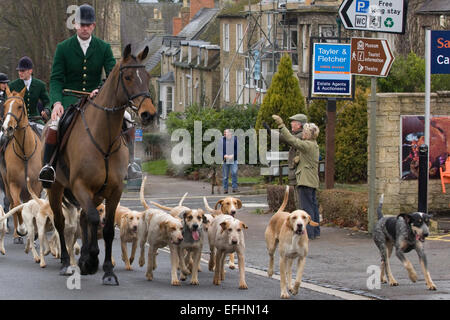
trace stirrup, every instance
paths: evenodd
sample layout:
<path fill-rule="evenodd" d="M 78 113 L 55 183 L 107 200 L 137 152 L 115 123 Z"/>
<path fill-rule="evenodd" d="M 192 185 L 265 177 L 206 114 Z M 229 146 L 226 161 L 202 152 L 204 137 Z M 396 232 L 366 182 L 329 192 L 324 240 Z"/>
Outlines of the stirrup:
<path fill-rule="evenodd" d="M 53 167 L 51 165 L 47 164 L 46 164 L 40 171 L 38 180 L 42 182 L 44 186 L 44 187 L 49 188 L 45 186 L 47 185 L 50 185 L 55 182 L 55 171 Z"/>

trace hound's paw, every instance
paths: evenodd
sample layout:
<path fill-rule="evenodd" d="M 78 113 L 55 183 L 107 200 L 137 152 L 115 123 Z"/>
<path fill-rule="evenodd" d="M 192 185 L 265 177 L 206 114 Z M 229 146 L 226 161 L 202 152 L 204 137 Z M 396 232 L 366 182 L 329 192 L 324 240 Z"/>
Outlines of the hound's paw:
<path fill-rule="evenodd" d="M 280 298 L 283 299 L 289 299 L 290 295 L 286 292 L 285 292 L 281 293 L 281 294 Z"/>
<path fill-rule="evenodd" d="M 41 268 L 45 268 L 47 266 L 45 262 L 41 262 L 40 265 Z"/>
<path fill-rule="evenodd" d="M 432 282 L 428 284 L 427 285 L 428 290 L 432 290 L 433 291 L 437 290 L 437 289 L 436 285 Z"/>
<path fill-rule="evenodd" d="M 179 280 L 172 280 L 171 283 L 172 286 L 180 286 L 181 284 Z"/>
<path fill-rule="evenodd" d="M 236 267 L 237 266 L 233 263 L 230 263 L 229 265 L 229 269 L 234 270 Z"/>
<path fill-rule="evenodd" d="M 239 289 L 244 290 L 248 289 L 248 287 L 246 283 L 244 282 L 243 282 L 239 284 Z"/>
<path fill-rule="evenodd" d="M 194 285 L 199 285 L 199 281 L 197 280 L 191 280 L 191 283 L 189 284 Z"/>
<path fill-rule="evenodd" d="M 153 274 L 152 273 L 148 273 L 147 272 L 146 277 L 148 281 L 152 281 L 153 279 Z"/>
<path fill-rule="evenodd" d="M 213 283 L 215 285 L 220 285 L 220 281 L 221 283 L 220 279 L 216 278 L 214 278 Z"/>
<path fill-rule="evenodd" d="M 140 258 L 139 261 L 139 266 L 142 267 L 145 265 L 145 259 L 144 258 Z"/>
<path fill-rule="evenodd" d="M 133 270 L 130 264 L 127 264 L 125 267 L 126 270 L 131 271 Z"/>
<path fill-rule="evenodd" d="M 396 281 L 394 280 L 390 280 L 392 281 L 389 281 L 389 285 L 392 286 L 397 286 L 400 284 Z"/>
<path fill-rule="evenodd" d="M 0 252 L 2 255 L 5 255 L 6 253 L 5 249 L 1 249 Z"/>
<path fill-rule="evenodd" d="M 416 282 L 418 277 L 417 278 L 417 274 L 414 272 L 410 274 L 409 275 L 410 280 L 414 283 Z"/>

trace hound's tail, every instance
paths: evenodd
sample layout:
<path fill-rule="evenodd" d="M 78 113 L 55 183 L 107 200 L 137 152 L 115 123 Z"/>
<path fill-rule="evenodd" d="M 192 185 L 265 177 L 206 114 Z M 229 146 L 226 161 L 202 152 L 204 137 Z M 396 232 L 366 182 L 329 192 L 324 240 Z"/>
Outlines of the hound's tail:
<path fill-rule="evenodd" d="M 213 214 L 217 213 L 216 212 L 215 210 L 210 207 L 207 201 L 206 197 L 203 197 L 204 204 L 207 211 Z"/>
<path fill-rule="evenodd" d="M 290 189 L 289 185 L 287 186 L 286 187 L 283 201 L 278 211 L 280 211 L 278 212 L 284 211 L 285 208 L 288 202 L 289 196 L 289 189 Z"/>
<path fill-rule="evenodd" d="M 27 179 L 27 187 L 28 191 L 33 199 L 34 200 L 38 203 L 40 207 L 43 207 L 45 204 L 43 200 L 41 199 L 36 195 L 31 187 L 30 180 L 28 176 Z"/>
<path fill-rule="evenodd" d="M 146 210 L 150 209 L 149 205 L 146 203 L 144 195 L 144 190 L 147 177 L 148 176 L 144 176 L 142 180 L 141 186 L 140 189 L 140 200 L 142 205 Z"/>
<path fill-rule="evenodd" d="M 10 216 L 14 214 L 20 210 L 24 207 L 25 203 L 22 204 L 14 208 L 7 213 L 2 217 L 0 218 L 0 222 L 4 221 L 5 220 Z"/>
<path fill-rule="evenodd" d="M 377 213 L 378 219 L 379 221 L 382 217 L 383 219 L 382 208 L 382 207 L 384 199 L 384 195 L 383 193 L 380 197 L 379 204 L 377 208 Z"/>
<path fill-rule="evenodd" d="M 173 208 L 168 207 L 164 206 L 152 201 L 150 201 L 151 204 L 163 210 L 167 211 L 171 211 Z"/>
<path fill-rule="evenodd" d="M 178 205 L 178 206 L 182 206 L 183 203 L 185 199 L 188 194 L 187 191 L 180 200 L 179 204 Z"/>

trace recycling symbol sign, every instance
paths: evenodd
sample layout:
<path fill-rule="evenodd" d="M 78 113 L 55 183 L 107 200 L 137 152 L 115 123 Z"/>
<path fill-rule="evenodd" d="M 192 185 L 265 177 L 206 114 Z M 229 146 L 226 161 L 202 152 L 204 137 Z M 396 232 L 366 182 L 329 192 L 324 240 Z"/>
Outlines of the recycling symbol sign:
<path fill-rule="evenodd" d="M 387 28 L 392 28 L 394 26 L 394 22 L 392 18 L 389 17 L 385 19 L 384 24 Z"/>

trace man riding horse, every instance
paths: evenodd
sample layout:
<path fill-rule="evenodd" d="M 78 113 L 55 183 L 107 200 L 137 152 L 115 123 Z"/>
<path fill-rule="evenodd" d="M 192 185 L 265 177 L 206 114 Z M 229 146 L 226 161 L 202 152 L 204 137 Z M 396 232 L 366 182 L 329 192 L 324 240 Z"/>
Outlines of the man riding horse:
<path fill-rule="evenodd" d="M 51 123 L 45 140 L 44 157 L 44 166 L 40 173 L 39 178 L 45 188 L 49 188 L 51 184 L 55 181 L 55 160 L 52 160 L 54 153 L 58 150 L 57 137 L 57 133 L 59 120 L 69 105 L 77 103 L 77 97 L 73 95 L 63 95 L 63 90 L 66 89 L 79 92 L 86 92 L 92 98 L 98 93 L 98 89 L 101 84 L 102 69 L 104 68 L 107 77 L 115 65 L 115 60 L 110 45 L 106 42 L 94 36 L 93 33 L 96 25 L 95 20 L 95 12 L 93 7 L 87 4 L 83 4 L 78 9 L 76 15 L 76 35 L 58 44 L 55 53 L 50 81 L 50 98 L 53 108 L 51 116 Z M 134 145 L 129 144 L 129 149 L 134 148 Z M 135 139 L 130 139 L 132 144 Z"/>

